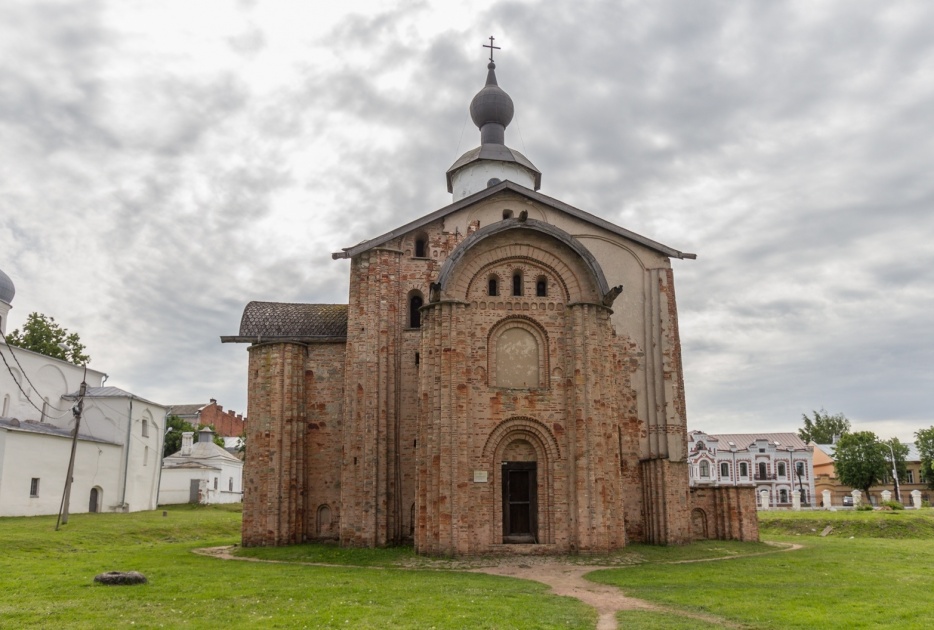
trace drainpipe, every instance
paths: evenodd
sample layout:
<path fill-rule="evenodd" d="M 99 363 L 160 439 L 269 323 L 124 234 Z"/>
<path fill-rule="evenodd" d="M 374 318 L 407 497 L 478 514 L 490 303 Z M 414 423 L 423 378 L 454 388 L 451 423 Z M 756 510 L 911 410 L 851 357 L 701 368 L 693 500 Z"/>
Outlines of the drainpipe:
<path fill-rule="evenodd" d="M 157 508 L 159 506 L 158 501 L 161 490 L 161 480 L 164 461 L 164 446 L 165 438 L 170 430 L 172 429 L 167 427 L 167 420 L 170 414 L 168 409 L 166 409 L 163 421 L 163 429 L 160 431 L 162 435 L 161 442 L 162 442 L 159 446 L 159 453 L 158 457 L 159 465 L 155 500 Z"/>
<path fill-rule="evenodd" d="M 131 397 L 129 400 L 128 427 L 125 446 L 125 461 L 123 485 L 120 505 L 123 510 L 126 511 L 126 497 L 128 474 L 128 469 L 132 432 L 132 420 L 133 400 Z"/>

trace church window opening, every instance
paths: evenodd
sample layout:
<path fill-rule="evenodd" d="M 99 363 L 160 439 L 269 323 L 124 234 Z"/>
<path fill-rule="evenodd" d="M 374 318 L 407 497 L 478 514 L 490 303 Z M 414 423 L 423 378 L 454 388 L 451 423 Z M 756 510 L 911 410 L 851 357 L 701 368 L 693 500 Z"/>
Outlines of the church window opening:
<path fill-rule="evenodd" d="M 216 491 L 218 488 L 218 479 L 216 476 L 213 480 L 213 486 Z"/>
<path fill-rule="evenodd" d="M 710 469 L 709 462 L 705 461 L 700 461 L 700 478 L 710 478 Z"/>
<path fill-rule="evenodd" d="M 720 474 L 721 478 L 727 479 L 730 477 L 730 473 L 729 464 L 724 462 L 720 464 Z"/>
<path fill-rule="evenodd" d="M 420 234 L 415 237 L 414 248 L 414 257 L 419 258 L 423 258 L 427 257 L 427 236 L 424 234 Z"/>
<path fill-rule="evenodd" d="M 785 477 L 786 475 L 786 466 L 784 462 L 779 462 L 777 465 L 777 472 L 780 477 Z"/>
<path fill-rule="evenodd" d="M 523 294 L 522 287 L 522 276 L 521 272 L 517 271 L 513 274 L 512 281 L 512 296 L 520 296 Z"/>
<path fill-rule="evenodd" d="M 10 401 L 10 397 L 8 394 L 4 396 L 2 408 L 2 416 L 7 418 L 9 411 Z"/>
<path fill-rule="evenodd" d="M 32 478 L 30 484 L 30 497 L 37 498 L 39 495 L 40 478 Z"/>
<path fill-rule="evenodd" d="M 415 365 L 418 366 L 420 365 L 420 354 L 421 353 L 417 352 L 415 354 Z"/>
<path fill-rule="evenodd" d="M 40 422 L 45 422 L 49 415 L 48 412 L 49 402 L 46 398 L 43 403 L 41 413 Z"/>
<path fill-rule="evenodd" d="M 747 478 L 748 478 L 748 464 L 745 462 L 741 462 L 740 465 L 740 477 Z"/>
<path fill-rule="evenodd" d="M 149 454 L 149 448 L 147 445 L 144 449 L 143 466 L 148 466 Z"/>
<path fill-rule="evenodd" d="M 409 324 L 410 328 L 421 328 L 421 312 L 420 310 L 424 303 L 423 299 L 421 295 L 416 294 L 410 298 L 409 311 Z"/>
<path fill-rule="evenodd" d="M 488 281 L 488 296 L 498 296 L 498 280 L 494 277 L 490 277 Z"/>
<path fill-rule="evenodd" d="M 228 479 L 228 490 L 229 492 L 233 492 L 233 479 L 232 477 Z"/>
<path fill-rule="evenodd" d="M 142 437 L 149 437 L 149 424 L 147 419 L 143 419 L 142 422 Z"/>
<path fill-rule="evenodd" d="M 536 297 L 547 297 L 547 279 L 544 277 L 539 277 L 536 282 Z"/>

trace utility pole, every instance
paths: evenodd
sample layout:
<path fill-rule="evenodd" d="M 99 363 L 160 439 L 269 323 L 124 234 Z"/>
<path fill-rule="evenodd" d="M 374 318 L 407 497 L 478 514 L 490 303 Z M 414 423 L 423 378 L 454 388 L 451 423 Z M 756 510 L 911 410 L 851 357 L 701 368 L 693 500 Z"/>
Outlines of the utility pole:
<path fill-rule="evenodd" d="M 896 500 L 901 504 L 901 499 L 898 476 L 895 457 L 894 450 L 890 442 L 885 442 L 889 449 L 891 454 L 892 460 L 892 471 L 894 483 L 894 487 L 896 496 Z"/>
<path fill-rule="evenodd" d="M 80 386 L 78 399 L 72 410 L 75 418 L 75 427 L 74 431 L 70 457 L 61 506 L 55 529 L 58 532 L 60 524 L 68 524 L 69 507 L 77 445 L 78 438 L 83 407 L 83 402 L 86 392 L 87 387 L 86 380 L 86 365 L 82 382 Z"/>

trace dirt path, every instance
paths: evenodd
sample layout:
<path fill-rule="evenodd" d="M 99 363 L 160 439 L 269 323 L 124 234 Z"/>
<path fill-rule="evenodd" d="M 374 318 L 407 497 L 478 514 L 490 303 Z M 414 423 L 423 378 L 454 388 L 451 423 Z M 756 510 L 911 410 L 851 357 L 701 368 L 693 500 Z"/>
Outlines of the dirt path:
<path fill-rule="evenodd" d="M 584 576 L 590 572 L 618 567 L 603 565 L 581 565 L 558 562 L 548 558 L 540 557 L 505 557 L 495 566 L 470 568 L 450 567 L 450 569 L 489 574 L 536 581 L 548 585 L 554 594 L 575 598 L 594 608 L 598 614 L 597 630 L 616 630 L 618 626 L 616 619 L 617 612 L 631 610 L 655 611 L 678 615 L 719 625 L 723 627 L 741 627 L 715 616 L 669 608 L 643 600 L 626 596 L 619 588 L 588 581 Z M 280 563 L 287 562 L 235 556 L 230 552 L 234 547 L 227 546 L 193 550 L 199 554 L 229 560 Z M 717 561 L 751 557 L 801 549 L 801 545 L 781 546 L 774 551 L 740 556 L 674 561 L 669 564 L 676 564 Z M 346 568 L 382 568 L 316 563 L 288 563 L 297 564 Z"/>

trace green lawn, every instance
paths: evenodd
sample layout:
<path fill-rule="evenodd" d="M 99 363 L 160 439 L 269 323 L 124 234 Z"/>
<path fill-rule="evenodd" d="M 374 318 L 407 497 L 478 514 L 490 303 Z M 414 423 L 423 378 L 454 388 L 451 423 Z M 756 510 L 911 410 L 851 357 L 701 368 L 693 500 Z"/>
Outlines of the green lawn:
<path fill-rule="evenodd" d="M 621 587 L 628 595 L 682 609 L 715 615 L 747 628 L 928 628 L 934 621 L 934 538 L 931 534 L 934 516 L 930 510 L 914 512 L 765 513 L 760 515 L 764 539 L 804 545 L 802 550 L 726 561 L 679 564 L 653 563 L 619 569 L 609 569 L 590 574 L 588 579 Z M 835 528 L 826 538 L 819 535 L 828 524 Z"/>
<path fill-rule="evenodd" d="M 191 553 L 194 548 L 238 543 L 240 524 L 239 506 L 205 508 L 173 507 L 165 518 L 161 511 L 122 515 L 74 515 L 61 532 L 54 532 L 54 517 L 0 518 L 0 628 L 83 628 L 122 627 L 212 628 L 224 626 L 243 628 L 594 628 L 596 613 L 575 600 L 548 595 L 546 586 L 534 582 L 446 570 L 492 563 L 491 559 L 449 560 L 418 557 L 408 548 L 365 550 L 318 545 L 240 550 L 245 555 L 290 561 L 294 564 L 224 561 Z M 678 611 L 701 613 L 739 628 L 929 628 L 934 609 L 934 510 L 898 512 L 762 513 L 763 539 L 804 545 L 804 550 L 757 555 L 774 549 L 763 544 L 708 541 L 684 547 L 633 546 L 613 556 L 567 558 L 572 562 L 609 565 L 589 578 L 621 587 L 629 595 L 662 604 L 668 612 L 627 611 L 619 613 L 621 628 L 711 628 L 720 626 L 677 615 Z M 92 576 L 108 570 L 138 570 L 150 577 L 149 585 L 128 587 L 95 586 Z M 297 562 L 324 562 L 345 565 L 341 567 L 305 566 Z M 725 561 L 687 563 L 682 561 L 728 557 Z M 826 538 L 818 535 L 828 524 L 834 529 Z"/>
<path fill-rule="evenodd" d="M 593 628 L 596 614 L 576 600 L 547 595 L 544 584 L 467 573 L 368 568 L 332 568 L 219 560 L 190 553 L 196 547 L 234 544 L 239 541 L 240 513 L 224 507 L 200 508 L 173 507 L 166 518 L 160 512 L 73 515 L 62 531 L 54 532 L 55 517 L 0 518 L 0 627 L 5 628 L 179 628 L 391 628 Z M 94 585 L 93 575 L 110 570 L 139 570 L 150 579 L 149 585 L 113 587 Z"/>

